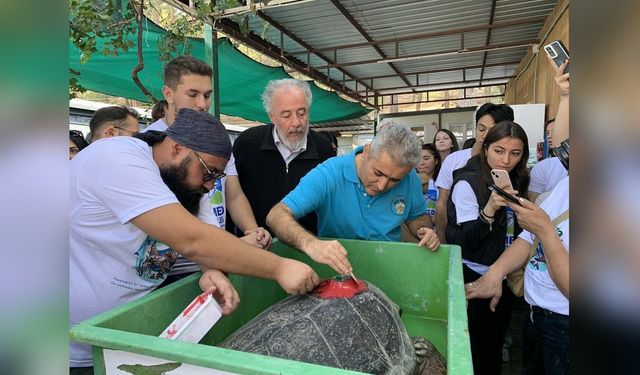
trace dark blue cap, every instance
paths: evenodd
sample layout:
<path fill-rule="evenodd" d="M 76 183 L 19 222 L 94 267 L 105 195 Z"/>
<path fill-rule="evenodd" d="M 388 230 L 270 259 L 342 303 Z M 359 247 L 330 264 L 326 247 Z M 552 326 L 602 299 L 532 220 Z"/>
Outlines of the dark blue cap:
<path fill-rule="evenodd" d="M 200 152 L 229 159 L 232 151 L 232 146 L 226 129 L 219 119 L 206 112 L 201 112 L 186 108 L 179 110 L 174 122 L 165 132 L 168 136 L 177 143 L 194 150 Z"/>

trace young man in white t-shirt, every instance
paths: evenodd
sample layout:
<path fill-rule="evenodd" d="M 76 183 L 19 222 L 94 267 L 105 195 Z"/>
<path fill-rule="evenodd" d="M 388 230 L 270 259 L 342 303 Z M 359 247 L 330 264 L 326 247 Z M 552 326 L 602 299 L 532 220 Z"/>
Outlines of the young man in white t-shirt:
<path fill-rule="evenodd" d="M 506 120 L 513 121 L 514 119 L 513 109 L 505 104 L 500 104 L 486 103 L 477 109 L 475 116 L 476 124 L 476 141 L 474 145 L 471 149 L 465 149 L 449 154 L 442 163 L 435 185 L 439 190 L 438 199 L 436 205 L 436 231 L 441 243 L 446 243 L 445 231 L 447 220 L 447 202 L 453 180 L 453 172 L 458 169 L 463 167 L 471 157 L 479 154 L 483 146 L 484 139 L 487 133 L 496 123 Z"/>
<path fill-rule="evenodd" d="M 202 61 L 191 56 L 178 56 L 166 64 L 164 71 L 164 85 L 162 91 L 167 103 L 165 117 L 157 120 L 141 132 L 146 132 L 152 130 L 164 132 L 174 122 L 176 114 L 181 108 L 188 108 L 196 111 L 205 112 L 209 111 L 211 102 L 212 86 L 211 79 L 212 71 L 211 67 Z M 236 226 L 244 231 L 246 242 L 265 249 L 269 247 L 272 239 L 269 232 L 257 224 L 251 207 L 240 185 L 233 155 L 232 154 L 224 170 L 226 176 L 217 181 L 212 189 L 206 194 L 202 198 L 198 217 L 206 223 L 217 226 L 224 229 L 226 224 L 227 210 Z M 167 285 L 183 277 L 199 270 L 198 265 L 180 256 L 163 286 Z"/>
<path fill-rule="evenodd" d="M 538 196 L 541 200 L 545 197 L 540 195 L 546 193 L 550 193 L 557 184 L 568 175 L 568 172 L 557 157 L 552 156 L 538 162 L 531 170 L 530 175 L 531 180 L 528 191 L 528 196 L 531 201 L 539 205 Z M 554 144 L 552 135 L 555 127 L 555 119 L 550 119 L 545 126 L 545 132 L 547 139 L 549 149 L 551 150 L 559 145 Z"/>
<path fill-rule="evenodd" d="M 178 253 L 205 267 L 205 289 L 217 287 L 217 297 L 223 307 L 223 314 L 229 314 L 239 304 L 237 293 L 222 272 L 234 273 L 276 280 L 287 293 L 307 293 L 319 282 L 318 277 L 310 267 L 300 262 L 283 258 L 248 245 L 223 230 L 204 223 L 194 216 L 203 193 L 213 188 L 214 180 L 220 176 L 231 153 L 231 144 L 224 126 L 210 114 L 183 109 L 170 129 L 152 139 L 148 137 L 116 137 L 94 143 L 70 162 L 70 213 L 69 220 L 70 322 L 71 326 L 98 314 L 131 301 L 152 291 L 167 277 Z M 91 347 L 73 342 L 70 349 L 70 368 L 92 367 Z"/>

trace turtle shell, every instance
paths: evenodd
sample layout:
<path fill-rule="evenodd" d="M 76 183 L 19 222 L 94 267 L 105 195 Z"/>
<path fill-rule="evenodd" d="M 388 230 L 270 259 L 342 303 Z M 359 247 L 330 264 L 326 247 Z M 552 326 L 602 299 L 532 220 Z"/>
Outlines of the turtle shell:
<path fill-rule="evenodd" d="M 401 321 L 398 308 L 381 290 L 368 282 L 368 289 L 350 298 L 334 298 L 322 299 L 312 295 L 290 296 L 271 306 L 228 337 L 220 346 L 225 348 L 345 369 L 376 374 L 412 374 L 416 369 L 416 356 L 410 339 Z"/>

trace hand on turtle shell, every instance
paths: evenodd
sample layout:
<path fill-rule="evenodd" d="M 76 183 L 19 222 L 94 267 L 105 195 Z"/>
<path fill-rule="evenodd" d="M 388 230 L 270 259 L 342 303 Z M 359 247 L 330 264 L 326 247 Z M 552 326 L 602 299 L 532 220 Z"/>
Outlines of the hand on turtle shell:
<path fill-rule="evenodd" d="M 316 239 L 308 248 L 307 253 L 313 260 L 319 263 L 326 264 L 335 270 L 339 274 L 348 274 L 353 271 L 353 269 L 347 257 L 347 252 L 339 242 L 335 240 L 322 240 Z"/>
<path fill-rule="evenodd" d="M 276 270 L 275 271 L 275 279 L 284 290 L 289 294 L 304 294 L 310 292 L 320 281 L 317 274 L 307 264 L 291 259 L 285 258 L 281 258 Z"/>

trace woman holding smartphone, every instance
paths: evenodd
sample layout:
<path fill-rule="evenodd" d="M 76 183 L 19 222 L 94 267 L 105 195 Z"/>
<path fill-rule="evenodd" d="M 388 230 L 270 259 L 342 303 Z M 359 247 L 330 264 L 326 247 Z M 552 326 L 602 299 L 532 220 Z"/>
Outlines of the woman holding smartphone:
<path fill-rule="evenodd" d="M 491 170 L 496 169 L 507 171 L 513 190 L 507 189 L 507 193 L 516 195 L 520 192 L 526 195 L 530 178 L 526 166 L 529 154 L 527 134 L 519 124 L 509 121 L 503 121 L 487 132 L 481 153 L 470 159 L 464 167 L 454 173 L 454 180 L 448 202 L 446 235 L 447 243 L 460 245 L 462 250 L 464 283 L 470 283 L 481 277 L 513 241 L 522 230 L 504 198 L 488 188 L 493 182 Z M 511 313 L 513 295 L 510 291 L 505 280 L 502 284 L 503 296 L 493 312 L 489 310 L 489 301 L 479 299 L 469 300 L 467 309 L 474 371 L 477 374 L 499 374 L 502 363 L 501 352 Z"/>

